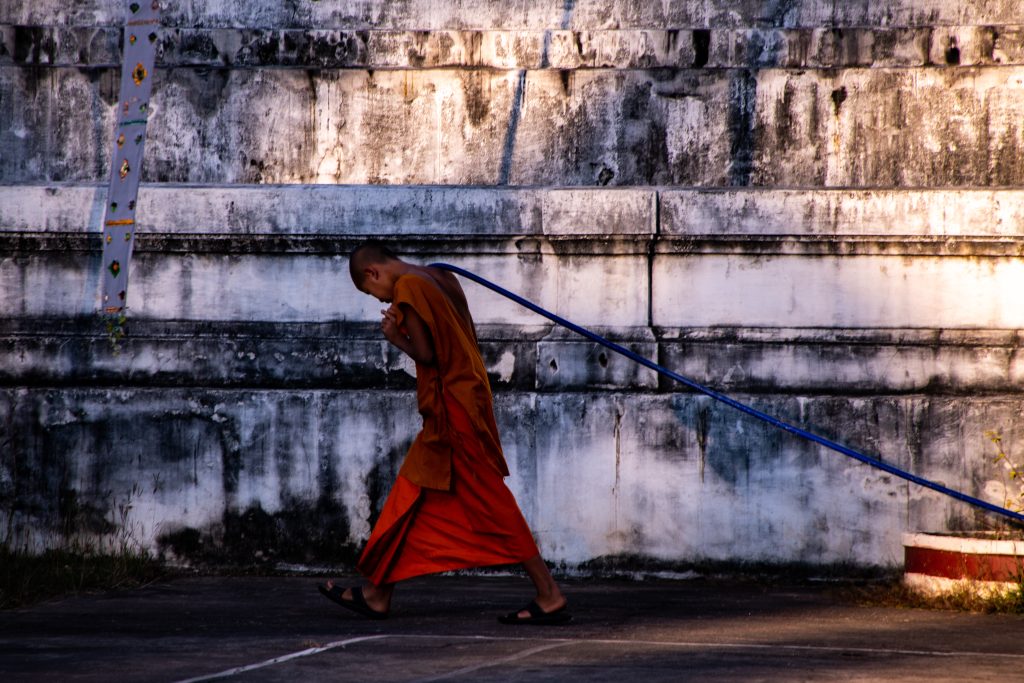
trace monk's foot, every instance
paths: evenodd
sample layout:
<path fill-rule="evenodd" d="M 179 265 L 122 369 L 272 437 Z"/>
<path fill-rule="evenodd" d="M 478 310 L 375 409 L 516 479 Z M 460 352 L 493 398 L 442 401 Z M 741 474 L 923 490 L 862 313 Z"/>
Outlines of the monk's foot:
<path fill-rule="evenodd" d="M 516 612 L 511 612 L 503 616 L 498 617 L 499 622 L 510 625 L 521 624 L 546 625 L 559 625 L 566 624 L 573 620 L 567 609 L 567 599 L 561 595 L 556 596 L 539 596 L 523 609 Z"/>
<path fill-rule="evenodd" d="M 390 609 L 390 605 L 391 591 L 385 591 L 378 588 L 372 584 L 367 583 L 362 588 L 362 595 L 365 602 L 370 608 L 378 612 L 387 613 Z M 349 601 L 353 601 L 353 587 L 347 587 L 342 594 L 343 599 Z M 325 583 L 329 591 L 335 584 L 331 579 Z"/>
<path fill-rule="evenodd" d="M 560 593 L 556 595 L 546 596 L 537 596 L 533 602 L 538 607 L 545 613 L 554 613 L 567 607 L 568 600 Z M 519 618 L 527 618 L 531 615 L 526 607 L 518 613 Z"/>

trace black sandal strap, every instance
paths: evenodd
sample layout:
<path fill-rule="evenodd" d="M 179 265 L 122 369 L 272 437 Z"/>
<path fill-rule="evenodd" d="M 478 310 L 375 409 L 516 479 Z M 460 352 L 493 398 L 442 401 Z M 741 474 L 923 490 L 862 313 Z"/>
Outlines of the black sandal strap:
<path fill-rule="evenodd" d="M 543 611 L 543 610 L 535 601 L 531 601 L 524 609 L 529 612 L 531 618 L 540 618 L 546 616 L 547 613 Z"/>

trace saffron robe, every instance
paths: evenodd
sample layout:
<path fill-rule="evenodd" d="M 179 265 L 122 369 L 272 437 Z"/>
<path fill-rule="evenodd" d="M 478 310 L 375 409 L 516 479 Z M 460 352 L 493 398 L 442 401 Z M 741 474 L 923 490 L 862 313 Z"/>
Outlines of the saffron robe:
<path fill-rule="evenodd" d="M 407 454 L 399 473 L 421 487 L 442 490 L 450 490 L 450 472 L 453 443 L 444 397 L 449 394 L 468 415 L 474 433 L 481 443 L 487 458 L 507 477 L 509 473 L 502 451 L 493 412 L 493 400 L 486 371 L 471 323 L 462 317 L 437 283 L 422 275 L 408 274 L 398 279 L 394 287 L 392 302 L 398 313 L 397 324 L 401 330 L 404 321 L 403 305 L 407 305 L 417 313 L 431 333 L 436 361 L 433 365 L 416 364 L 418 408 L 423 420 L 423 426 Z"/>
<path fill-rule="evenodd" d="M 489 383 L 471 323 L 463 318 L 437 283 L 423 276 L 408 273 L 396 282 L 393 300 L 402 325 L 401 303 L 413 308 L 431 332 L 436 360 L 433 366 L 417 365 L 417 398 L 424 425 L 410 448 L 359 561 L 358 568 L 373 584 L 391 583 L 420 575 L 465 568 L 522 562 L 540 554 L 528 526 L 503 478 L 509 474 L 499 441 Z"/>

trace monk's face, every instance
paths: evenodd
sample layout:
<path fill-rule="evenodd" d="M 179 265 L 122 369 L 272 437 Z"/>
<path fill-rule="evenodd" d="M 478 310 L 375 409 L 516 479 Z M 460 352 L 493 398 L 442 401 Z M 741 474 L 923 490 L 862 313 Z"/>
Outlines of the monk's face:
<path fill-rule="evenodd" d="M 393 296 L 393 281 L 384 271 L 374 268 L 368 268 L 364 270 L 364 276 L 361 282 L 356 285 L 359 290 L 364 293 L 372 296 L 385 303 L 391 303 Z"/>

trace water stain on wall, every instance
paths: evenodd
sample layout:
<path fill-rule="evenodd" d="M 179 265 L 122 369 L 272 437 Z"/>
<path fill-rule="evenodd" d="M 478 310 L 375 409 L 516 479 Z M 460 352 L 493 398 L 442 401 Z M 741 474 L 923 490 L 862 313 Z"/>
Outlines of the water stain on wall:
<path fill-rule="evenodd" d="M 756 72 L 744 69 L 738 71 L 731 75 L 729 86 L 728 130 L 730 135 L 728 181 L 729 186 L 749 186 L 754 168 L 756 115 L 757 81 Z"/>
<path fill-rule="evenodd" d="M 219 523 L 202 528 L 184 527 L 164 532 L 157 539 L 157 551 L 178 561 L 201 565 L 251 567 L 273 566 L 277 563 L 305 564 L 317 562 L 330 562 L 352 566 L 358 556 L 358 548 L 349 541 L 348 521 L 343 509 L 330 498 L 321 497 L 314 502 L 299 500 L 285 500 L 280 510 L 269 514 L 258 503 L 238 511 L 225 511 Z"/>
<path fill-rule="evenodd" d="M 485 124 L 489 116 L 491 95 L 490 88 L 490 75 L 481 71 L 467 71 L 459 74 L 464 96 L 467 118 L 472 126 L 477 127 Z"/>

